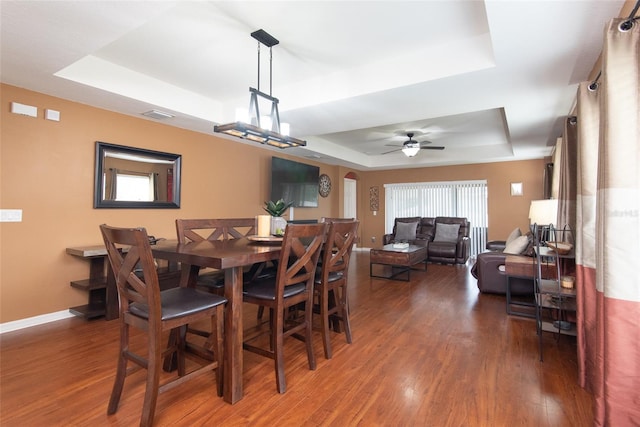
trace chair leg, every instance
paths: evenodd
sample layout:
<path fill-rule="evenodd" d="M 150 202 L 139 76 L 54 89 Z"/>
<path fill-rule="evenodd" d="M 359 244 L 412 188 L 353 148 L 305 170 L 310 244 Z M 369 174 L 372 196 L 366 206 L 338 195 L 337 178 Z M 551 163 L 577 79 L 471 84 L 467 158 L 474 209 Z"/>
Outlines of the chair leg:
<path fill-rule="evenodd" d="M 329 320 L 330 322 L 328 311 L 328 292 L 323 288 L 319 291 L 320 305 L 321 332 L 323 343 L 324 350 L 324 354 L 326 359 L 332 359 L 332 352 L 329 333 Z"/>
<path fill-rule="evenodd" d="M 305 318 L 305 341 L 308 359 L 309 367 L 310 370 L 316 370 L 316 362 L 315 355 L 313 351 L 312 338 L 312 334 L 313 302 L 313 294 L 307 301 L 304 314 Z"/>
<path fill-rule="evenodd" d="M 218 364 L 216 371 L 217 391 L 218 396 L 223 396 L 223 383 L 224 385 L 223 376 L 223 362 L 224 358 L 223 351 L 223 337 L 224 315 L 224 305 L 219 305 L 216 311 L 216 321 L 214 326 L 212 323 L 212 335 L 216 335 L 213 337 L 214 349 L 214 358 Z"/>
<path fill-rule="evenodd" d="M 268 336 L 270 336 L 270 351 L 274 352 L 274 347 L 276 342 L 274 339 L 274 335 L 273 331 L 277 330 L 276 329 L 275 323 L 276 323 L 274 319 L 275 311 L 272 307 L 269 310 L 269 323 L 270 329 L 273 332 Z"/>
<path fill-rule="evenodd" d="M 176 347 L 178 376 L 184 376 L 186 371 L 185 364 L 185 353 L 186 337 L 187 325 L 184 325 L 178 328 Z"/>
<path fill-rule="evenodd" d="M 340 302 L 341 312 L 341 316 L 343 321 L 345 332 L 346 340 L 348 344 L 352 343 L 351 327 L 350 323 L 348 299 L 347 298 L 346 289 L 342 288 L 342 296 Z"/>
<path fill-rule="evenodd" d="M 117 366 L 116 378 L 115 378 L 109 403 L 107 413 L 109 415 L 114 414 L 117 410 L 119 402 L 123 389 L 127 367 L 127 359 L 125 356 L 125 351 L 128 347 L 129 339 L 129 326 L 121 320 L 120 330 L 120 345 Z"/>
<path fill-rule="evenodd" d="M 282 394 L 286 392 L 286 383 L 284 369 L 283 338 L 284 324 L 284 312 L 280 312 L 272 314 L 272 318 L 275 317 L 272 324 L 271 342 L 273 343 L 274 358 L 274 362 L 276 374 L 276 379 L 278 392 Z M 273 313 L 274 309 L 269 309 Z"/>
<path fill-rule="evenodd" d="M 141 427 L 152 426 L 157 400 L 160 377 L 162 366 L 162 346 L 161 342 L 162 338 L 160 333 L 156 334 L 151 333 L 149 337 L 149 348 L 146 387 L 140 425 Z M 180 362 L 177 364 L 180 366 Z"/>
<path fill-rule="evenodd" d="M 331 289 L 328 293 L 329 301 L 328 305 L 328 309 L 335 312 L 330 316 L 330 320 L 329 325 L 330 325 L 330 329 L 337 333 L 341 333 L 340 318 L 340 313 L 341 313 L 339 304 L 338 289 Z"/>

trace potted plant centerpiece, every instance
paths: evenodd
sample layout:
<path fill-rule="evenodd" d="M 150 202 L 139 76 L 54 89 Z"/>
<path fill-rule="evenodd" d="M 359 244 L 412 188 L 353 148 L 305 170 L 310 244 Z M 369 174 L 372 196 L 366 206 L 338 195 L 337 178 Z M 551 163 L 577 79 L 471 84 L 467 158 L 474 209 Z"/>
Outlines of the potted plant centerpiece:
<path fill-rule="evenodd" d="M 280 236 L 284 235 L 284 230 L 288 222 L 282 216 L 288 208 L 292 206 L 293 202 L 285 202 L 282 198 L 274 203 L 273 201 L 265 202 L 264 210 L 272 216 L 271 221 L 271 234 L 273 235 Z"/>

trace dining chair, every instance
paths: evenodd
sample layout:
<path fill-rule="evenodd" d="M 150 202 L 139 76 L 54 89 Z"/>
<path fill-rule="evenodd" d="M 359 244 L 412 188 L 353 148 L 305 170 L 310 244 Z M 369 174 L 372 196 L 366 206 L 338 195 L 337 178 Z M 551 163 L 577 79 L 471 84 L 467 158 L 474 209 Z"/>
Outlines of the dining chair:
<path fill-rule="evenodd" d="M 332 353 L 330 338 L 330 323 L 332 323 L 334 331 L 340 331 L 339 322 L 343 323 L 347 343 L 352 344 L 351 326 L 349 316 L 348 291 L 348 273 L 351 254 L 356 238 L 359 221 L 341 222 L 333 222 L 329 221 L 322 256 L 322 264 L 317 268 L 314 291 L 317 302 L 315 311 L 319 312 L 325 359 L 331 359 Z"/>
<path fill-rule="evenodd" d="M 255 218 L 223 218 L 221 219 L 176 219 L 176 227 L 178 242 L 185 243 L 207 240 L 224 240 L 240 238 L 255 234 Z M 215 270 L 200 274 L 197 281 L 197 285 L 219 295 L 224 295 L 224 271 Z"/>
<path fill-rule="evenodd" d="M 283 346 L 284 338 L 293 335 L 305 342 L 309 368 L 315 370 L 316 362 L 312 346 L 312 325 L 313 287 L 317 263 L 324 237 L 326 223 L 314 224 L 290 224 L 286 227 L 277 269 L 276 277 L 252 281 L 245 285 L 243 291 L 243 302 L 269 308 L 270 320 L 268 333 L 270 334 L 269 349 L 251 343 L 263 334 L 251 336 L 242 344 L 244 349 L 274 360 L 278 393 L 284 393 L 286 389 L 284 369 Z M 294 319 L 288 316 L 289 309 L 299 304 L 304 305 L 304 317 Z"/>
<path fill-rule="evenodd" d="M 183 244 L 207 240 L 213 241 L 235 239 L 256 234 L 256 218 L 216 218 L 214 219 L 176 219 L 175 223 L 178 241 Z M 210 270 L 200 274 L 196 283 L 199 288 L 224 297 L 224 271 L 209 269 Z M 191 350 L 200 354 L 208 354 L 211 336 L 209 331 L 189 325 L 186 332 L 197 335 L 207 339 L 203 347 L 190 343 L 189 344 Z M 257 271 L 262 270 L 263 266 L 254 266 L 248 275 L 252 276 Z M 211 330 L 215 327 L 212 323 Z"/>
<path fill-rule="evenodd" d="M 117 228 L 102 224 L 100 228 L 107 251 L 109 262 L 115 277 L 119 300 L 120 340 L 116 375 L 107 411 L 109 415 L 114 414 L 117 410 L 126 377 L 141 367 L 147 370 L 146 384 L 140 426 L 150 426 L 153 422 L 158 394 L 170 389 L 198 375 L 216 370 L 217 394 L 222 395 L 222 363 L 224 307 L 227 300 L 223 297 L 191 288 L 179 287 L 161 291 L 147 232 L 144 228 Z M 215 326 L 212 341 L 215 348 L 209 360 L 204 360 L 202 364 L 187 373 L 185 366 L 185 336 L 187 323 L 211 319 Z M 164 355 L 177 354 L 178 376 L 159 384 Z M 146 358 L 130 349 L 130 326 L 146 332 Z M 174 332 L 175 340 L 166 345 L 166 337 L 162 334 L 168 331 Z M 129 246 L 128 252 L 123 253 L 116 245 Z M 128 369 L 128 362 L 132 362 L 139 366 Z M 135 273 L 139 267 L 143 271 Z"/>

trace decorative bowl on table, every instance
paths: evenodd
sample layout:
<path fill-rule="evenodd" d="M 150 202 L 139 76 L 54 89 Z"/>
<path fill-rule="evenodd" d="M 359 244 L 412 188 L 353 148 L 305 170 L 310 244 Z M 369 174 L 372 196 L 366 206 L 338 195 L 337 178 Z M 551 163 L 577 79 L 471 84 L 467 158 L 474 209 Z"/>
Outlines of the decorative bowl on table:
<path fill-rule="evenodd" d="M 553 242 L 549 241 L 551 242 L 547 242 L 547 246 L 552 250 L 561 255 L 565 255 L 571 252 L 573 245 L 569 243 L 565 242 Z"/>

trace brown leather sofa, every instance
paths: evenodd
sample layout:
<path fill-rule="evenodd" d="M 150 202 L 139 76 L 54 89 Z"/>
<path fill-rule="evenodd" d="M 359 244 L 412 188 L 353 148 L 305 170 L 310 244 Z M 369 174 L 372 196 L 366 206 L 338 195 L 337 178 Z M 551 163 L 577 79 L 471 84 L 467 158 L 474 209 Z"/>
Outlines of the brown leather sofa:
<path fill-rule="evenodd" d="M 509 255 L 498 251 L 491 251 L 478 254 L 476 258 L 476 262 L 472 268 L 471 273 L 477 280 L 477 284 L 478 288 L 481 293 L 506 294 L 507 286 L 506 257 Z M 515 257 L 522 257 L 525 261 L 529 259 L 531 266 L 531 278 L 512 277 L 511 281 L 511 293 L 515 295 L 523 295 L 532 294 L 533 288 L 532 283 L 534 263 L 534 258 L 520 255 L 511 255 Z"/>
<path fill-rule="evenodd" d="M 426 246 L 428 253 L 427 261 L 454 264 L 463 264 L 467 262 L 470 252 L 470 241 L 469 237 L 470 223 L 466 218 L 448 217 L 404 217 L 395 219 L 393 232 L 383 236 L 383 245 L 398 242 L 408 242 L 415 245 Z"/>
<path fill-rule="evenodd" d="M 481 293 L 506 294 L 507 286 L 507 275 L 511 276 L 511 293 L 515 295 L 525 295 L 534 293 L 532 282 L 535 271 L 535 260 L 533 250 L 533 237 L 528 234 L 528 245 L 521 254 L 517 255 L 504 253 L 506 241 L 489 241 L 485 247 L 490 251 L 478 254 L 474 265 L 471 270 L 471 274 L 477 279 L 477 286 Z M 543 278 L 555 278 L 555 265 L 545 265 L 542 269 Z M 505 260 L 510 256 L 509 267 Z"/>

